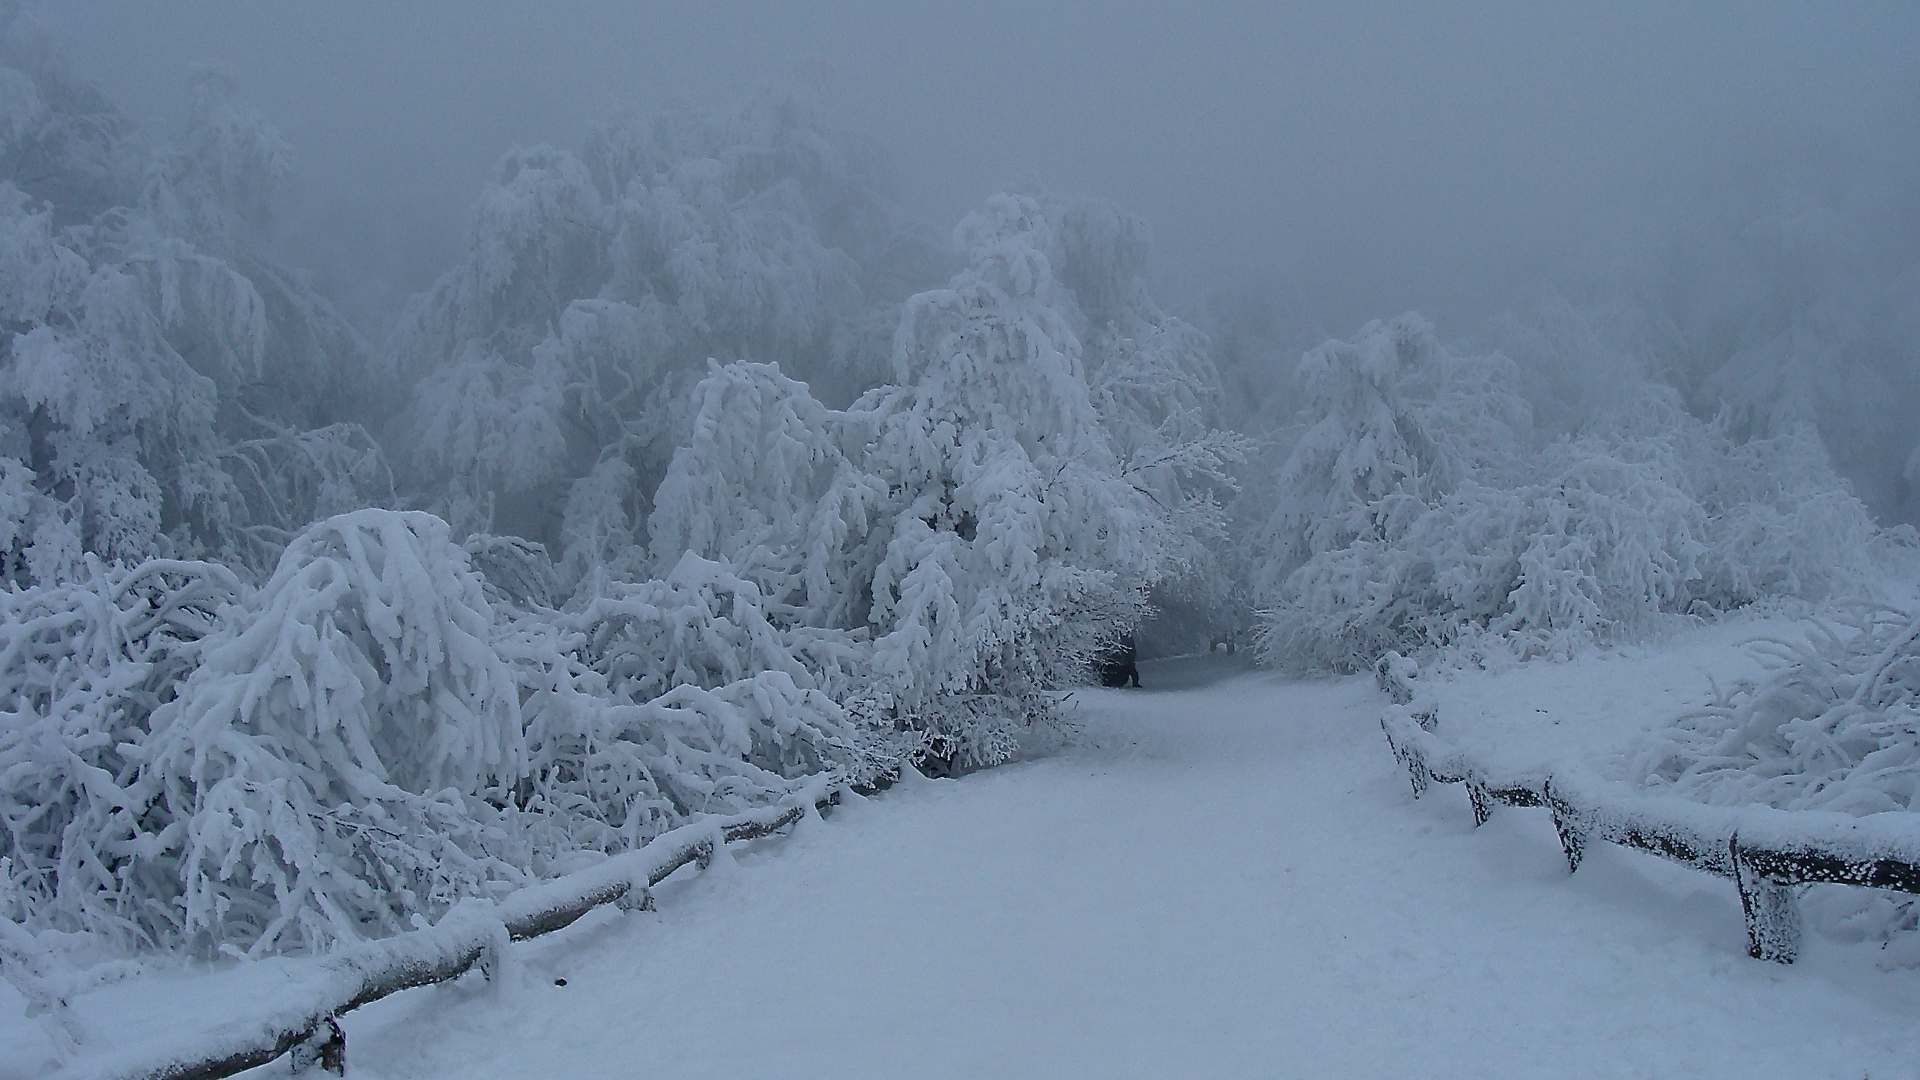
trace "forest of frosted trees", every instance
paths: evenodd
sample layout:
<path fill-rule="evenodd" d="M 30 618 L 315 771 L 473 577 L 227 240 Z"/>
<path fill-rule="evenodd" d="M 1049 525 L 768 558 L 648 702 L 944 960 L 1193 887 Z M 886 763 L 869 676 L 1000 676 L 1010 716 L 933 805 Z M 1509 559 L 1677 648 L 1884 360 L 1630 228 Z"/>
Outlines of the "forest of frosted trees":
<path fill-rule="evenodd" d="M 1318 344 L 1241 281 L 1182 311 L 1155 295 L 1148 222 L 1109 202 L 1033 189 L 992 193 L 956 224 L 919 221 L 896 199 L 882 146 L 847 130 L 802 90 L 747 93 L 730 109 L 615 113 L 574 146 L 507 149 L 468 215 L 456 258 L 392 325 L 355 325 L 273 243 L 290 148 L 221 69 L 191 74 L 191 111 L 173 131 L 137 123 L 35 36 L 15 33 L 0 58 L 0 918 L 46 948 L 96 956 L 302 953 L 409 929 L 467 896 L 498 896 L 703 815 L 773 803 L 820 774 L 866 783 L 904 766 L 940 772 L 992 765 L 1070 734 L 1058 705 L 1108 649 L 1192 651 L 1245 632 L 1263 664 L 1298 673 L 1364 672 L 1389 650 L 1502 662 L 1557 658 L 1756 605 L 1855 612 L 1751 686 L 1634 752 L 1647 780 L 1707 799 L 1876 813 L 1920 798 L 1920 626 L 1894 585 L 1913 582 L 1920 457 L 1920 251 L 1846 190 L 1757 189 L 1667 240 L 1679 256 L 1517 306 L 1495 328 L 1446 327 L 1397 311 Z"/>

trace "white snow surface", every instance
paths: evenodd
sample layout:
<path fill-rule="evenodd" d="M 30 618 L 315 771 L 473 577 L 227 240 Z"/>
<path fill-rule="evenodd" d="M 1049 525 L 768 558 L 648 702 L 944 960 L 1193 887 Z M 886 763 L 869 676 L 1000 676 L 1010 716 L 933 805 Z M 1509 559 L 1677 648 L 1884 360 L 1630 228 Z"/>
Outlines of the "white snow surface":
<path fill-rule="evenodd" d="M 1622 754 L 1637 734 L 1666 726 L 1677 716 L 1711 700 L 1713 687 L 1759 676 L 1765 670 L 1760 657 L 1746 646 L 1761 639 L 1803 640 L 1809 624 L 1789 614 L 1736 614 L 1701 626 L 1675 620 L 1640 644 L 1587 649 L 1565 662 L 1543 660 L 1484 668 L 1468 664 L 1424 668 L 1416 679 L 1423 699 L 1438 708 L 1435 733 L 1476 760 L 1501 771 L 1526 772 L 1546 769 L 1588 771 L 1614 777 Z"/>
<path fill-rule="evenodd" d="M 1377 726 L 1385 699 L 1366 678 L 1300 682 L 1196 659 L 1143 666 L 1147 690 L 1081 693 L 1082 743 L 1055 755 L 950 780 L 910 782 L 664 882 L 656 913 L 603 909 L 555 935 L 514 946 L 503 975 L 405 992 L 347 1016 L 349 1077 L 973 1077 L 1920 1077 L 1920 972 L 1876 948 L 1811 935 L 1795 966 L 1751 961 L 1732 883 L 1603 844 L 1569 877 L 1545 811 L 1502 809 L 1478 831 L 1457 786 L 1415 801 Z M 1496 709 L 1504 683 L 1515 724 L 1538 708 L 1703 696 L 1706 676 L 1741 664 L 1732 628 L 1706 628 L 1659 648 L 1456 681 L 1449 700 Z M 75 1002 L 87 1026 L 110 1040 L 245 1008 L 238 981 L 212 1001 L 184 975 L 111 984 Z M 0 986 L 0 1079 L 40 1074 L 52 1050 L 11 989 Z M 247 971 L 259 992 L 299 963 L 272 960 Z"/>

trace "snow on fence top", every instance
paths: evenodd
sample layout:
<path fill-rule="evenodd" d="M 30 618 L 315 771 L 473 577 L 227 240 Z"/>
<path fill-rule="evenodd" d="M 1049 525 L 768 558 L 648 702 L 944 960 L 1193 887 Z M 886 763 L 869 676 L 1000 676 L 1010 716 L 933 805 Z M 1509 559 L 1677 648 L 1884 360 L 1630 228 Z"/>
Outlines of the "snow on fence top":
<path fill-rule="evenodd" d="M 1477 825 L 1485 822 L 1493 804 L 1548 807 L 1571 871 L 1577 870 L 1589 840 L 1600 839 L 1652 853 L 1734 880 L 1740 892 L 1752 957 L 1788 963 L 1797 957 L 1802 924 L 1791 886 L 1816 882 L 1885 888 L 1920 894 L 1920 815 L 1899 811 L 1863 816 L 1816 810 L 1782 810 L 1766 806 L 1714 806 L 1670 796 L 1650 795 L 1619 781 L 1605 781 L 1568 769 L 1505 770 L 1492 768 L 1435 735 L 1436 707 L 1418 684 L 1416 666 L 1390 651 L 1376 667 L 1377 678 L 1394 703 L 1383 710 L 1382 726 L 1396 759 L 1407 769 L 1416 798 L 1432 783 L 1463 783 L 1468 790 Z"/>
<path fill-rule="evenodd" d="M 644 846 L 610 858 L 587 869 L 523 888 L 500 901 L 464 899 L 431 927 L 351 946 L 303 965 L 303 973 L 268 995 L 254 997 L 249 1012 L 213 1030 L 187 1033 L 167 1041 L 97 1050 L 67 1063 L 53 1080 L 216 1080 L 267 1063 L 287 1053 L 335 1072 L 344 1071 L 344 1040 L 335 1017 L 402 990 L 450 980 L 476 967 L 491 974 L 506 944 L 564 928 L 597 906 L 616 902 L 629 909 L 651 909 L 650 889 L 689 862 L 706 866 L 718 845 L 763 837 L 835 804 L 850 787 L 821 778 L 813 779 L 788 803 L 724 817 L 707 818 L 663 833 Z"/>

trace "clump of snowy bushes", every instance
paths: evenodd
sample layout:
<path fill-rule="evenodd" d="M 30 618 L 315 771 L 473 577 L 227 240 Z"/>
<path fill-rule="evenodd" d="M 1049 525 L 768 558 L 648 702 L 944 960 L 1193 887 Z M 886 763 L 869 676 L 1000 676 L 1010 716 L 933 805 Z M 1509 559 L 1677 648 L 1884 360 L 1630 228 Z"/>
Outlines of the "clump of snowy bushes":
<path fill-rule="evenodd" d="M 6 593 L 6 698 L 14 707 L 0 733 L 0 822 L 5 823 L 3 915 L 32 927 L 87 932 L 128 945 L 271 952 L 396 931 L 465 897 L 511 887 L 547 873 L 571 852 L 629 848 L 700 812 L 739 809 L 784 796 L 799 778 L 826 773 L 864 781 L 888 763 L 876 744 L 819 685 L 792 638 L 767 623 L 756 586 L 690 555 L 664 580 L 616 587 L 570 612 L 497 606 L 445 523 L 425 513 L 364 510 L 318 522 L 289 544 L 273 577 L 255 590 L 211 563 L 149 563 L 131 571 L 98 570 L 87 582 Z"/>
<path fill-rule="evenodd" d="M 0 591 L 0 820 L 0 916 L 42 925 L 99 929 L 153 944 L 143 922 L 141 894 L 150 887 L 177 893 L 177 875 L 157 875 L 139 863 L 142 802 L 130 792 L 140 771 L 140 750 L 155 711 L 173 701 L 180 682 L 197 668 L 205 640 L 219 627 L 218 617 L 243 586 L 226 568 L 206 563 L 153 561 L 128 570 L 88 560 L 82 577 L 58 584 Z"/>
<path fill-rule="evenodd" d="M 921 753 L 960 764 L 993 764 L 1012 753 L 1020 731 L 1048 711 L 1050 690 L 1079 678 L 1094 655 L 1140 619 L 1149 588 L 1185 566 L 1220 513 L 1213 495 L 1242 446 L 1206 424 L 1207 369 L 1189 331 L 1151 307 L 1138 284 L 1136 225 L 1110 209 L 999 195 L 961 223 L 955 238 L 970 264 L 947 286 L 907 300 L 892 344 L 893 383 L 870 390 L 844 410 L 830 409 L 774 367 L 743 363 L 713 369 L 699 389 L 692 435 L 668 469 L 649 523 L 655 559 L 687 549 L 741 568 L 785 617 L 859 643 L 862 678 L 850 686 L 850 706 Z M 1082 295 L 1117 305 L 1097 335 Z M 1107 253 L 1095 266 L 1075 262 L 1076 244 Z M 1079 290 L 1064 287 L 1057 263 L 1086 275 Z"/>
<path fill-rule="evenodd" d="M 1463 644 L 1551 657 L 1644 628 L 1657 616 L 1722 611 L 1773 596 L 1823 600 L 1862 592 L 1875 578 L 1872 554 L 1879 532 L 1865 508 L 1830 469 L 1818 438 L 1802 428 L 1738 443 L 1715 424 L 1694 418 L 1651 384 L 1575 432 L 1548 439 L 1535 437 L 1527 404 L 1510 390 L 1515 374 L 1502 356 L 1458 356 L 1440 345 L 1430 325 L 1410 315 L 1365 327 L 1353 342 L 1331 341 L 1307 354 L 1299 370 L 1312 421 L 1280 472 L 1276 504 L 1259 541 L 1264 657 L 1296 669 L 1361 670 L 1384 652 Z"/>

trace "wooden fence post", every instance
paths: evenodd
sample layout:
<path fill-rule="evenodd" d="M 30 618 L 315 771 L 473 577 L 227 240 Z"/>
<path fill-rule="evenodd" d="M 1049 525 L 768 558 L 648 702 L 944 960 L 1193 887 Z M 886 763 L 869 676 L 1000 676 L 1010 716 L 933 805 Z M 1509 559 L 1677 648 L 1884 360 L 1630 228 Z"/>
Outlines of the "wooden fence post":
<path fill-rule="evenodd" d="M 1547 804 L 1571 874 L 1576 872 L 1583 858 L 1589 830 L 1580 820 L 1576 809 L 1553 792 L 1551 776 L 1543 784 L 1544 800 Z"/>
<path fill-rule="evenodd" d="M 1469 779 L 1465 783 L 1474 818 L 1476 828 L 1482 826 L 1489 820 L 1491 811 L 1491 800 L 1486 786 L 1478 781 Z"/>
<path fill-rule="evenodd" d="M 1802 936 L 1802 920 L 1793 885 L 1780 881 L 1756 868 L 1744 854 L 1737 834 L 1730 839 L 1730 850 L 1749 940 L 1749 953 L 1752 958 L 1790 964 L 1796 959 Z"/>
<path fill-rule="evenodd" d="M 346 1043 L 344 1031 L 334 1017 L 326 1017 L 298 1044 L 290 1051 L 291 1071 L 296 1075 L 302 1075 L 315 1068 L 339 1076 L 344 1076 Z"/>

